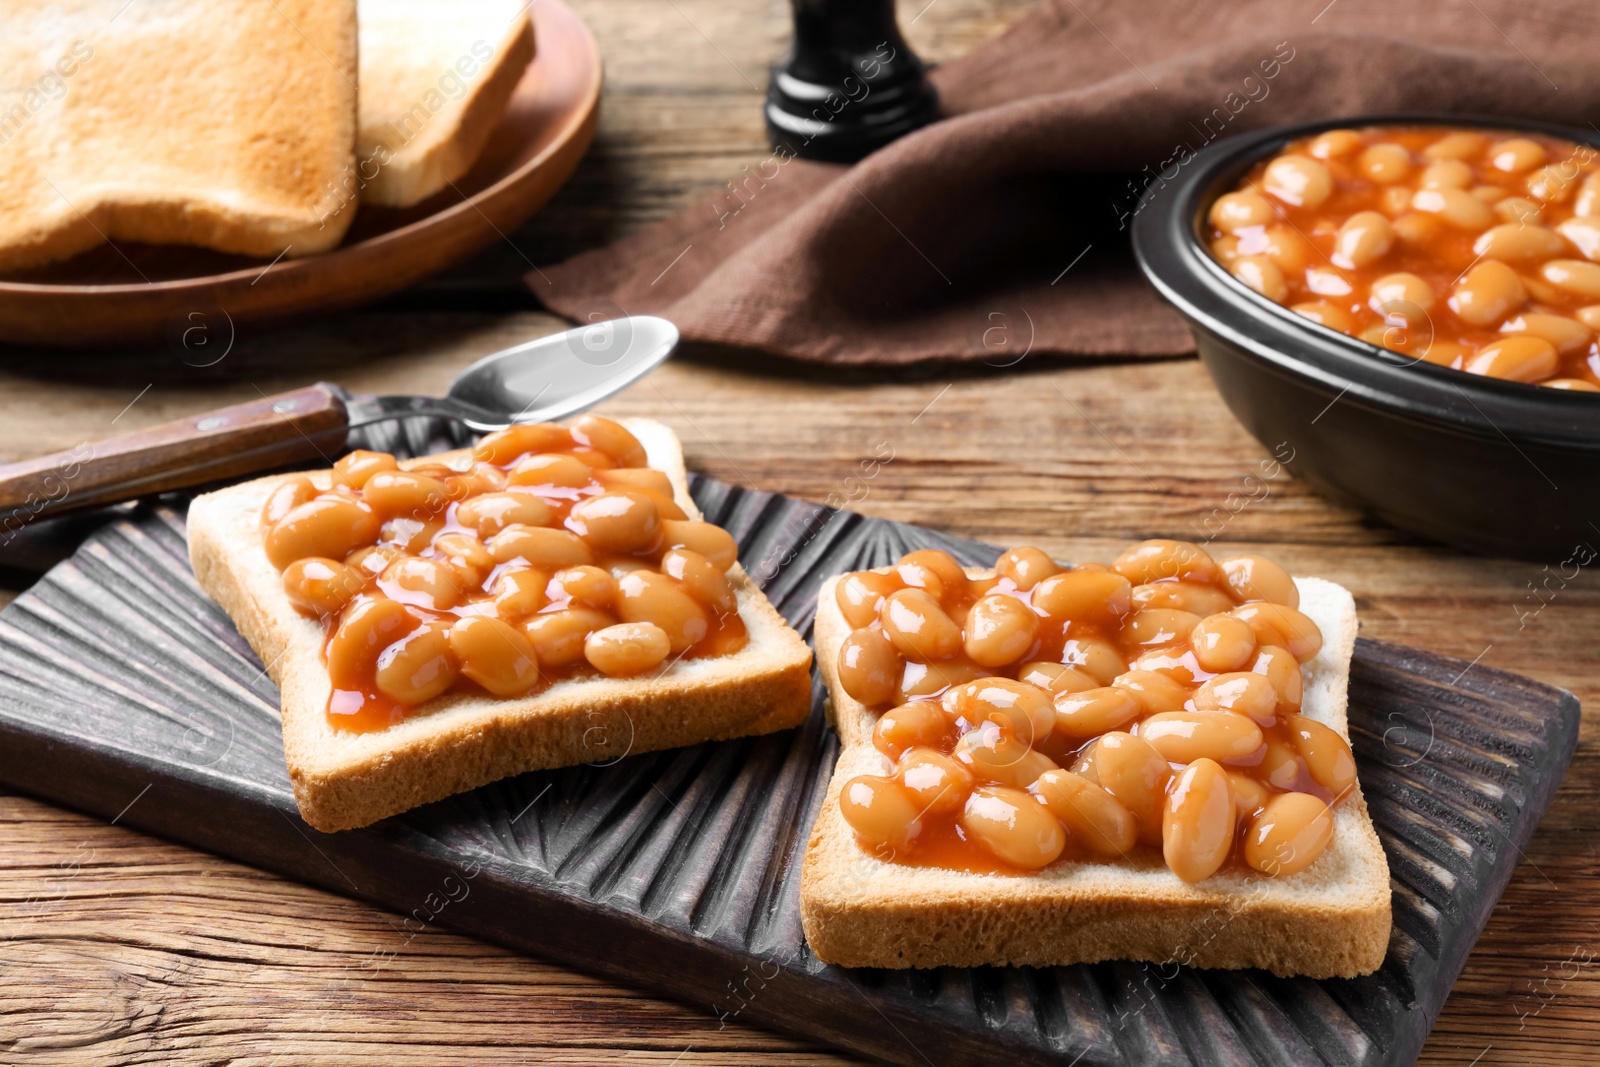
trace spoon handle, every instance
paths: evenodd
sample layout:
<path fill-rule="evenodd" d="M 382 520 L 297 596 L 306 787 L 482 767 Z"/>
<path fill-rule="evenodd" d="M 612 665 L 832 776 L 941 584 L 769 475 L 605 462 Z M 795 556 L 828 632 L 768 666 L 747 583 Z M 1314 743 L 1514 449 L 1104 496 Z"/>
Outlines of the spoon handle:
<path fill-rule="evenodd" d="M 330 461 L 342 452 L 348 424 L 346 406 L 336 385 L 322 383 L 182 419 L 109 440 L 83 443 L 59 453 L 0 466 L 0 546 L 20 527 L 38 518 L 249 474 L 320 457 Z"/>

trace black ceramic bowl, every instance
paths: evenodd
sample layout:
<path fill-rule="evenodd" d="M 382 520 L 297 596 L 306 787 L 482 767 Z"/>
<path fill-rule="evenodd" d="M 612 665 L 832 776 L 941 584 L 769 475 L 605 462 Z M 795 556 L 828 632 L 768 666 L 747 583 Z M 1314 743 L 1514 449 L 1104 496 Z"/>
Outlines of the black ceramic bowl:
<path fill-rule="evenodd" d="M 1230 276 L 1201 243 L 1202 231 L 1212 200 L 1229 190 L 1251 166 L 1289 141 L 1329 129 L 1389 125 L 1432 125 L 1535 132 L 1599 146 L 1595 132 L 1520 120 L 1440 115 L 1389 115 L 1331 120 L 1246 134 L 1206 146 L 1181 167 L 1178 177 L 1149 188 L 1131 228 L 1136 256 L 1149 281 L 1188 319 L 1199 354 L 1226 403 L 1250 432 L 1301 477 L 1324 493 L 1410 531 L 1470 550 L 1551 562 L 1591 560 L 1600 542 L 1600 395 L 1497 380 L 1413 360 L 1316 324 L 1256 294 Z"/>

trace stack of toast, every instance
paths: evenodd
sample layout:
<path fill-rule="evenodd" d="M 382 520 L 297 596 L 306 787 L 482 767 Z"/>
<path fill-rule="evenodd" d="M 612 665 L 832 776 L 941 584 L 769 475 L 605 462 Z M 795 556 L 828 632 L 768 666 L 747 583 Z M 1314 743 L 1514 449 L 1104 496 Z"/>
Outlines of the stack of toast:
<path fill-rule="evenodd" d="M 0 40 L 0 271 L 16 271 L 76 255 L 107 241 L 194 245 L 251 257 L 305 256 L 338 246 L 361 203 L 407 207 L 450 187 L 476 160 L 535 50 L 527 6 L 506 0 L 442 4 L 418 0 L 282 0 L 268 5 L 240 0 L 25 0 L 9 6 Z"/>

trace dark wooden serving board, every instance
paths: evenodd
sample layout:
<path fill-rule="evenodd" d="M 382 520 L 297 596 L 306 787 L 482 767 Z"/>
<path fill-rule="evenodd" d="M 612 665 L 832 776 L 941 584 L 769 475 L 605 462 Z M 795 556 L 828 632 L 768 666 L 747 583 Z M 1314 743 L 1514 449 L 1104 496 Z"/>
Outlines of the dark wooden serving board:
<path fill-rule="evenodd" d="M 1350 724 L 1364 789 L 1392 868 L 1395 925 L 1385 966 L 1367 979 L 1322 981 L 1122 963 L 1047 969 L 849 971 L 820 964 L 805 950 L 798 916 L 799 858 L 838 748 L 818 706 L 798 731 L 516 777 L 361 830 L 324 836 L 299 820 L 283 765 L 275 689 L 228 619 L 198 591 L 188 565 L 181 514 L 168 506 L 145 507 L 101 531 L 0 614 L 0 781 L 19 789 L 395 909 L 417 931 L 434 922 L 699 1005 L 721 1018 L 770 1026 L 898 1064 L 1260 1065 L 1411 1064 L 1574 752 L 1580 709 L 1571 694 L 1514 675 L 1398 646 L 1360 640 L 1352 673 Z M 992 563 L 993 547 L 702 479 L 694 491 L 708 517 L 735 532 L 743 560 L 787 618 L 808 634 L 819 581 L 840 571 L 884 564 L 912 547 L 941 546 L 969 563 Z"/>

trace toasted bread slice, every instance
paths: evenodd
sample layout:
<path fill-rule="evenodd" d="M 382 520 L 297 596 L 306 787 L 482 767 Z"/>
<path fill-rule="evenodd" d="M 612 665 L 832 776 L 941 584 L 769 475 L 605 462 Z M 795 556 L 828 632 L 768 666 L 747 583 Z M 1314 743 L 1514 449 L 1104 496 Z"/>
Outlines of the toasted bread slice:
<path fill-rule="evenodd" d="M 804 933 L 813 952 L 822 960 L 848 966 L 895 968 L 994 965 L 1057 965 L 1125 959 L 1214 968 L 1263 968 L 1282 976 L 1349 977 L 1372 972 L 1384 959 L 1392 923 L 1388 865 L 1358 788 L 1336 808 L 1334 837 L 1326 852 L 1304 871 L 1284 878 L 1225 871 L 1195 885 L 1182 882 L 1155 854 L 1135 862 L 1089 863 L 1062 861 L 1032 875 L 991 875 L 883 862 L 862 850 L 837 802 L 844 782 L 859 774 L 887 774 L 891 764 L 871 743 L 876 714 L 844 693 L 837 676 L 838 650 L 849 629 L 836 604 L 833 578 L 822 588 L 815 624 L 816 656 L 832 697 L 830 713 L 844 745 L 804 859 L 801 902 Z M 1302 610 L 1321 628 L 1325 644 L 1304 667 L 1303 712 L 1347 737 L 1346 693 L 1357 622 L 1352 596 L 1334 582 L 1297 578 Z"/>
<path fill-rule="evenodd" d="M 288 475 L 263 478 L 199 497 L 189 507 L 188 530 L 191 561 L 200 586 L 230 615 L 280 688 L 286 764 L 303 818 L 324 831 L 353 828 L 519 772 L 586 763 L 610 763 L 627 755 L 791 728 L 805 720 L 811 706 L 810 650 L 737 564 L 727 573 L 750 641 L 740 652 L 722 657 L 678 661 L 662 672 L 639 678 L 578 677 L 562 680 L 528 697 L 504 700 L 451 692 L 421 707 L 409 718 L 385 730 L 365 734 L 336 731 L 327 720 L 330 680 L 322 655 L 323 627 L 294 611 L 262 546 L 258 515 L 267 496 Z M 692 518 L 701 517 L 688 491 L 680 444 L 669 427 L 647 420 L 621 420 L 645 447 L 650 465 L 669 474 L 679 506 Z M 456 453 L 427 457 L 429 462 L 461 457 Z"/>
<path fill-rule="evenodd" d="M 416 204 L 462 176 L 475 162 L 502 116 L 513 90 L 536 51 L 529 5 L 521 0 L 360 0 L 360 113 L 358 154 L 361 161 L 362 199 L 373 204 L 400 207 Z"/>
<path fill-rule="evenodd" d="M 337 246 L 354 212 L 340 209 L 355 195 L 357 33 L 355 0 L 216 0 L 212 3 L 139 0 L 22 0 L 8 5 L 0 38 L 0 270 L 13 270 L 77 254 L 105 241 L 200 245 L 252 256 L 304 255 Z"/>

